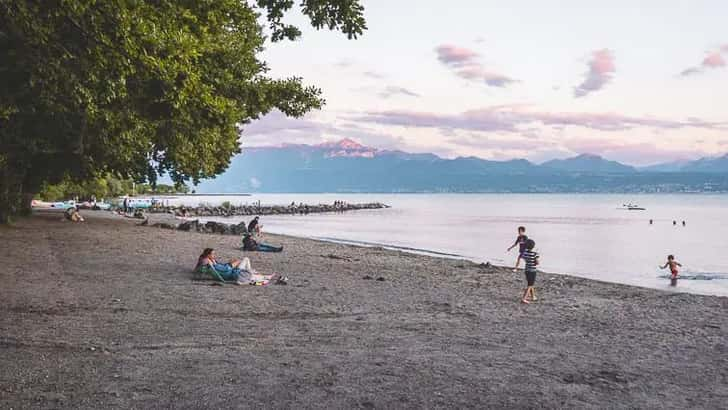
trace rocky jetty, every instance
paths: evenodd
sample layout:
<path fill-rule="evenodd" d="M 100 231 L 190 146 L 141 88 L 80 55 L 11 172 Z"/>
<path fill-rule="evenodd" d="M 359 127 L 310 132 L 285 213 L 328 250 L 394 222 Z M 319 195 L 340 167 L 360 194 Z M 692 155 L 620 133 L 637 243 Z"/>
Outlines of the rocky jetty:
<path fill-rule="evenodd" d="M 207 217 L 248 216 L 269 215 L 284 215 L 331 212 L 344 212 L 357 210 L 390 208 L 386 204 L 378 203 L 349 204 L 338 202 L 333 204 L 277 206 L 259 206 L 255 205 L 233 206 L 202 206 L 190 208 L 186 207 L 156 207 L 138 211 L 131 217 L 143 219 L 138 225 L 180 231 L 227 235 L 241 235 L 247 232 L 247 221 L 242 221 L 236 224 L 230 224 L 212 221 L 204 222 L 189 219 L 179 223 L 177 218 Z"/>
<path fill-rule="evenodd" d="M 334 204 L 320 204 L 316 205 L 298 204 L 292 204 L 287 206 L 275 205 L 263 205 L 219 206 L 177 207 L 157 207 L 144 210 L 149 213 L 168 213 L 180 217 L 193 217 L 197 216 L 202 217 L 276 215 L 285 215 L 319 213 L 330 213 L 372 209 L 379 209 L 388 208 L 389 206 L 378 202 L 372 203 L 364 203 L 352 204 L 338 202 Z"/>

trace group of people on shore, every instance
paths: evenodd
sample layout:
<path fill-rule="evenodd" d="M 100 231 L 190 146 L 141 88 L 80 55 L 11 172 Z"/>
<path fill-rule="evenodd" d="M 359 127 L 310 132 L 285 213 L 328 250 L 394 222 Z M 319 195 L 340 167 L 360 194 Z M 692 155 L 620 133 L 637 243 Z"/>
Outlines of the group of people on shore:
<path fill-rule="evenodd" d="M 516 273 L 522 259 L 525 265 L 524 270 L 526 281 L 526 287 L 522 297 L 521 302 L 525 304 L 529 304 L 533 301 L 537 301 L 538 297 L 536 296 L 535 283 L 537 271 L 537 267 L 540 263 L 540 255 L 534 250 L 535 246 L 535 241 L 526 235 L 526 228 L 523 226 L 518 226 L 518 235 L 515 241 L 506 251 L 510 251 L 518 245 L 519 251 L 514 270 Z"/>
<path fill-rule="evenodd" d="M 506 249 L 508 253 L 517 246 L 519 250 L 515 266 L 513 270 L 514 272 L 518 271 L 522 259 L 524 262 L 524 270 L 526 281 L 526 287 L 520 301 L 525 304 L 529 304 L 533 301 L 537 301 L 538 297 L 536 296 L 535 283 L 537 272 L 537 268 L 540 264 L 540 254 L 534 250 L 536 244 L 534 240 L 530 238 L 526 235 L 526 228 L 522 226 L 517 227 L 518 234 L 513 244 Z M 676 260 L 675 256 L 671 254 L 667 256 L 667 260 L 664 265 L 660 265 L 660 269 L 664 269 L 669 268 L 671 273 L 670 279 L 671 281 L 671 286 L 676 286 L 679 273 L 679 268 L 683 265 Z M 682 225 L 685 226 L 684 220 Z"/>
<path fill-rule="evenodd" d="M 210 269 L 217 278 L 239 284 L 249 283 L 254 284 L 268 284 L 272 279 L 277 283 L 283 283 L 286 279 L 278 278 L 273 275 L 262 275 L 253 270 L 249 258 L 234 259 L 226 263 L 220 263 L 216 260 L 213 248 L 206 248 L 199 257 L 195 270 Z M 540 264 L 540 255 L 535 249 L 536 243 L 533 239 L 528 237 L 524 226 L 519 226 L 517 230 L 518 234 L 512 245 L 506 249 L 508 253 L 518 246 L 518 254 L 513 272 L 517 272 L 523 259 L 526 284 L 521 300 L 522 303 L 527 304 L 538 300 L 535 287 L 537 268 Z M 283 247 L 258 242 L 255 238 L 262 236 L 262 228 L 259 217 L 257 216 L 250 221 L 242 238 L 242 250 L 247 251 L 274 252 L 283 252 Z M 676 260 L 674 255 L 668 255 L 666 263 L 660 266 L 661 269 L 669 268 L 671 272 L 671 285 L 676 286 L 679 272 L 678 268 L 683 266 Z"/>
<path fill-rule="evenodd" d="M 236 258 L 224 263 L 219 262 L 216 258 L 215 252 L 213 248 L 206 248 L 199 257 L 195 267 L 195 271 L 202 273 L 208 274 L 218 281 L 225 282 L 229 282 L 238 285 L 250 284 L 251 285 L 266 285 L 270 283 L 279 284 L 287 284 L 288 279 L 277 274 L 267 275 L 261 274 L 253 269 L 249 258 L 245 257 L 241 259 Z M 242 250 L 247 251 L 272 252 L 283 252 L 283 247 L 260 243 L 254 238 L 262 236 L 262 226 L 257 216 L 247 225 L 247 231 L 243 234 L 242 241 Z"/>

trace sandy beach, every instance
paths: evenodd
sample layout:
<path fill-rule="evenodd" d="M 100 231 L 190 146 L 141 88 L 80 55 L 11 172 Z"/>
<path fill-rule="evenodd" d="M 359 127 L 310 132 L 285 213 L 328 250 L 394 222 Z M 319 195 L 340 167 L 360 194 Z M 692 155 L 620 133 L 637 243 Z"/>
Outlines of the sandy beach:
<path fill-rule="evenodd" d="M 664 292 L 552 274 L 540 274 L 536 282 L 541 301 L 527 306 L 518 303 L 524 283 L 523 274 L 463 261 L 266 234 L 266 241 L 286 247 L 281 254 L 243 253 L 238 237 L 174 231 L 136 225 L 137 221 L 113 217 L 108 213 L 85 212 L 87 223 L 64 222 L 58 214 L 40 214 L 0 229 L 0 408 L 676 408 L 726 408 L 728 391 L 728 298 Z M 203 247 L 214 247 L 221 258 L 248 256 L 257 270 L 289 276 L 289 286 L 212 286 L 206 281 L 192 281 L 191 269 Z"/>

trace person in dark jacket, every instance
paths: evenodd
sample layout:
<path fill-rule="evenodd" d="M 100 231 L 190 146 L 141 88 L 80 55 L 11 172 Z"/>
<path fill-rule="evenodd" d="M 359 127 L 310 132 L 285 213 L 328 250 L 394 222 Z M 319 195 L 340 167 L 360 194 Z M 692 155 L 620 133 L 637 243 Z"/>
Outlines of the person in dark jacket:
<path fill-rule="evenodd" d="M 247 228 L 248 233 L 252 235 L 260 235 L 261 231 L 262 225 L 259 224 L 259 218 L 260 217 L 256 216 L 250 222 Z"/>
<path fill-rule="evenodd" d="M 281 252 L 283 249 L 283 247 L 277 247 L 255 241 L 250 233 L 246 233 L 243 237 L 242 242 L 244 251 L 249 251 L 272 252 Z"/>

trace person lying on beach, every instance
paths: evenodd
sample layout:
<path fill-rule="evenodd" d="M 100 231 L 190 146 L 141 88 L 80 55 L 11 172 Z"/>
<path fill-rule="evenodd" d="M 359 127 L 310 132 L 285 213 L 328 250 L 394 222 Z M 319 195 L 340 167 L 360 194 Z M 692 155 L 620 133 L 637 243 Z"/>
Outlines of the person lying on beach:
<path fill-rule="evenodd" d="M 514 243 L 507 250 L 509 253 L 515 246 L 519 246 L 519 252 L 514 270 L 514 273 L 518 268 L 523 254 L 525 250 L 525 243 L 528 238 L 525 234 L 526 228 L 522 226 L 518 226 L 518 235 Z"/>
<path fill-rule="evenodd" d="M 539 264 L 539 254 L 533 250 L 536 242 L 531 239 L 527 239 L 525 243 L 525 249 L 522 254 L 525 264 L 525 274 L 527 282 L 527 287 L 522 298 L 522 303 L 526 304 L 530 303 L 528 299 L 530 295 L 531 301 L 537 301 L 535 289 L 535 282 L 537 270 L 536 268 Z"/>
<path fill-rule="evenodd" d="M 255 216 L 248 225 L 247 230 L 249 234 L 259 236 L 261 233 L 262 227 L 263 226 L 259 224 L 259 216 Z"/>
<path fill-rule="evenodd" d="M 261 274 L 252 269 L 252 265 L 249 258 L 246 257 L 241 260 L 235 259 L 228 263 L 223 264 L 216 261 L 214 249 L 206 248 L 198 259 L 197 265 L 194 270 L 198 270 L 206 266 L 214 272 L 218 277 L 224 281 L 231 281 L 239 285 L 248 284 L 265 285 L 272 281 L 281 284 L 287 283 L 287 278 L 283 278 L 277 275 L 267 275 Z"/>
<path fill-rule="evenodd" d="M 246 233 L 243 237 L 242 242 L 244 251 L 249 251 L 272 252 L 281 252 L 283 249 L 283 247 L 277 247 L 263 243 L 259 243 L 253 239 L 252 234 Z"/>
<path fill-rule="evenodd" d="M 683 267 L 680 263 L 676 261 L 674 255 L 668 255 L 667 260 L 667 261 L 664 265 L 660 266 L 660 269 L 664 269 L 669 267 L 671 272 L 671 279 L 673 282 L 677 280 L 678 274 L 679 272 L 678 267 Z"/>

